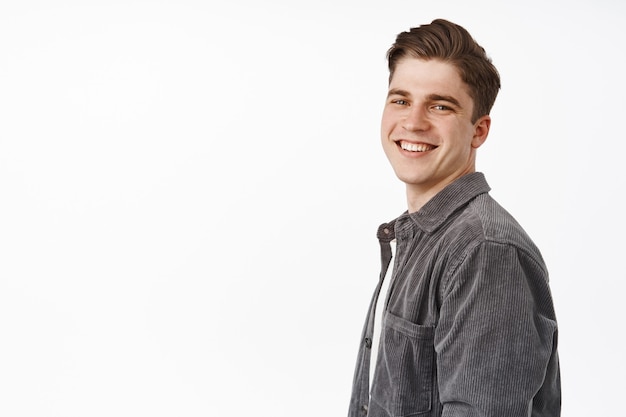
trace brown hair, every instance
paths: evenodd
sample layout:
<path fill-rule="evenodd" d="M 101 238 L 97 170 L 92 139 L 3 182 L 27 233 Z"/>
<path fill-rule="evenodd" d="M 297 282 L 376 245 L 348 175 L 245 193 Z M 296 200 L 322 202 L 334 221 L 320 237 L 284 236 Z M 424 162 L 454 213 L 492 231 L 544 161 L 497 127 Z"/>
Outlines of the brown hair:
<path fill-rule="evenodd" d="M 457 69 L 462 80 L 469 88 L 468 92 L 474 103 L 473 122 L 490 112 L 500 88 L 500 75 L 483 48 L 475 41 L 466 29 L 454 23 L 441 19 L 436 19 L 430 24 L 425 24 L 398 35 L 395 42 L 387 53 L 388 65 L 390 73 L 389 80 L 390 82 L 399 60 L 407 56 L 420 59 L 437 59 L 451 64 Z"/>

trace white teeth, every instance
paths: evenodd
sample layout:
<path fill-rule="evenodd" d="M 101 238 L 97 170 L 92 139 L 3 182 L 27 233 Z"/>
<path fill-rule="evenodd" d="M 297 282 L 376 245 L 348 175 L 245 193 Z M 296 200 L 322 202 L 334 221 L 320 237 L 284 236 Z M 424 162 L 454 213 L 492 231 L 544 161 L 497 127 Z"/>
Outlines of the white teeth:
<path fill-rule="evenodd" d="M 414 152 L 423 152 L 434 149 L 435 148 L 434 146 L 420 143 L 420 144 L 413 143 L 402 141 L 401 140 L 400 145 L 402 149 Z"/>

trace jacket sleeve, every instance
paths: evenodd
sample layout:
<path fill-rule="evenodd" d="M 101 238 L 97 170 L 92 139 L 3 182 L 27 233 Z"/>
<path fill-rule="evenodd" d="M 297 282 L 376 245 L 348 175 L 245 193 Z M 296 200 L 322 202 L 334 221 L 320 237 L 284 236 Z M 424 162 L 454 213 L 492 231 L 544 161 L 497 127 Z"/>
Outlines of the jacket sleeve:
<path fill-rule="evenodd" d="M 441 306 L 435 341 L 440 399 L 443 407 L 442 417 L 500 417 L 557 416 L 560 412 L 560 388 L 558 384 L 558 360 L 556 356 L 556 320 L 546 270 L 540 257 L 530 255 L 511 245 L 484 241 L 467 252 L 450 273 Z"/>

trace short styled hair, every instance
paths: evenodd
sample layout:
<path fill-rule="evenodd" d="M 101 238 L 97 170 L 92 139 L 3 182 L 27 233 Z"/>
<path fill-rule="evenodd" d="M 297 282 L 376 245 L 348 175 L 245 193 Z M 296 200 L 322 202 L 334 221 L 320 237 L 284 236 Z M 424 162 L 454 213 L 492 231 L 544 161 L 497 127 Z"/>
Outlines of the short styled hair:
<path fill-rule="evenodd" d="M 497 96 L 500 86 L 500 75 L 483 48 L 473 38 L 465 28 L 443 19 L 435 19 L 432 23 L 419 26 L 398 34 L 395 42 L 387 53 L 390 83 L 398 63 L 402 58 L 409 57 L 427 60 L 435 59 L 452 64 L 457 70 L 462 80 L 468 87 L 468 92 L 474 103 L 474 108 L 472 118 L 473 122 L 484 115 L 489 114 Z"/>

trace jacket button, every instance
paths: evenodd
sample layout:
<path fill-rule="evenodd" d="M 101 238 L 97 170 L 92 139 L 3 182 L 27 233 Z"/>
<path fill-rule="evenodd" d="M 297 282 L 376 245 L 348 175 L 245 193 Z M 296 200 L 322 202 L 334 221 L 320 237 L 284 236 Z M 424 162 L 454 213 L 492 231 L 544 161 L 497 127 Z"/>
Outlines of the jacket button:
<path fill-rule="evenodd" d="M 372 340 L 369 338 L 365 338 L 365 340 L 364 341 L 367 348 L 371 348 L 372 346 Z"/>
<path fill-rule="evenodd" d="M 368 410 L 368 406 L 369 405 L 366 404 L 362 405 L 361 410 L 363 414 L 367 414 Z"/>

